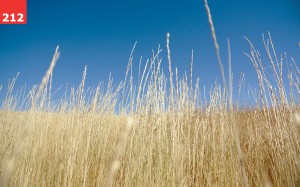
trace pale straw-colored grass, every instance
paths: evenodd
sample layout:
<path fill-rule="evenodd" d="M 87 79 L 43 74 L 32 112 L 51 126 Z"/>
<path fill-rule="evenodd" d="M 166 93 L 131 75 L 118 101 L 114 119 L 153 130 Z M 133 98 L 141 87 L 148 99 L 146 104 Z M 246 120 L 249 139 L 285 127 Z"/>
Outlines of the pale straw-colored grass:
<path fill-rule="evenodd" d="M 179 69 L 175 68 L 174 80 L 171 63 L 170 35 L 167 34 L 167 64 L 161 56 L 160 46 L 149 60 L 145 60 L 143 69 L 141 58 L 137 79 L 133 71 L 133 49 L 130 56 L 124 81 L 116 85 L 110 76 L 106 86 L 102 82 L 94 88 L 87 88 L 85 82 L 88 77 L 86 65 L 83 72 L 82 80 L 78 88 L 66 86 L 60 99 L 52 101 L 52 71 L 59 55 L 55 55 L 52 62 L 39 87 L 34 87 L 28 91 L 24 88 L 15 93 L 13 90 L 16 78 L 9 82 L 8 90 L 0 111 L 0 164 L 1 186 L 205 186 L 300 186 L 300 150 L 299 69 L 295 60 L 287 61 L 287 70 L 276 52 L 270 36 L 263 40 L 269 62 L 263 62 L 253 43 L 249 40 L 250 50 L 247 54 L 257 73 L 258 91 L 253 93 L 254 106 L 243 108 L 232 97 L 232 88 L 228 88 L 228 93 L 223 93 L 227 86 L 216 83 L 210 90 L 202 89 L 199 78 L 193 83 L 193 71 L 195 67 L 192 56 L 189 77 L 185 72 L 181 77 Z M 242 92 L 244 79 L 242 74 L 238 92 Z M 228 41 L 229 66 L 231 66 L 230 53 L 230 46 Z M 231 87 L 232 72 L 229 68 L 229 82 Z M 267 76 L 270 70 L 275 76 L 271 78 Z M 169 76 L 163 71 L 166 66 L 169 71 Z M 288 77 L 285 82 L 284 77 Z"/>

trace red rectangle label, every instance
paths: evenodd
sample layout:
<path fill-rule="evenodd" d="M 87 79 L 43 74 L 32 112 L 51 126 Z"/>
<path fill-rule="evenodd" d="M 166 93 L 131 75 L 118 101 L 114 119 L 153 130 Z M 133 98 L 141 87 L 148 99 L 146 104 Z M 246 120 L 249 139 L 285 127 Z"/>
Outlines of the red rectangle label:
<path fill-rule="evenodd" d="M 27 22 L 27 0 L 0 0 L 0 24 L 26 24 Z"/>

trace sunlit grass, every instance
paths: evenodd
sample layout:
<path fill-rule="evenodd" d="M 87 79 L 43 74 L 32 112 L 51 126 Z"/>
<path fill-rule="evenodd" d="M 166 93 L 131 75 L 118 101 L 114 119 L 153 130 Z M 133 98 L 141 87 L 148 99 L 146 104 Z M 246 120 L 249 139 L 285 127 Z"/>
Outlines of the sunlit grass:
<path fill-rule="evenodd" d="M 193 59 L 191 63 L 190 75 L 184 74 L 181 79 L 176 68 L 171 67 L 170 34 L 167 34 L 168 72 L 162 70 L 162 60 L 159 56 L 161 49 L 148 60 L 143 69 L 139 68 L 138 77 L 134 77 L 132 58 L 133 51 L 130 56 L 125 78 L 121 83 L 115 84 L 110 76 L 107 86 L 101 83 L 94 88 L 86 88 L 85 83 L 87 72 L 87 66 L 84 70 L 81 83 L 78 87 L 66 87 L 62 97 L 57 100 L 52 100 L 52 72 L 60 53 L 57 48 L 50 66 L 39 86 L 28 90 L 22 88 L 19 92 L 13 91 L 17 76 L 9 82 L 7 92 L 0 111 L 0 164 L 1 186 L 279 186 L 300 186 L 300 110 L 299 106 L 300 92 L 299 70 L 295 61 L 277 55 L 270 34 L 267 39 L 263 38 L 263 42 L 269 62 L 263 62 L 258 52 L 249 39 L 250 50 L 247 54 L 257 73 L 258 91 L 252 94 L 253 106 L 241 108 L 238 102 L 233 105 L 231 76 L 229 76 L 229 88 L 227 88 L 223 67 L 218 57 L 224 87 L 217 83 L 209 90 L 207 99 L 203 99 L 199 81 L 193 78 Z M 210 17 L 210 26 L 214 26 Z M 270 67 L 266 73 L 266 66 Z M 0 92 L 4 90 L 0 85 Z"/>

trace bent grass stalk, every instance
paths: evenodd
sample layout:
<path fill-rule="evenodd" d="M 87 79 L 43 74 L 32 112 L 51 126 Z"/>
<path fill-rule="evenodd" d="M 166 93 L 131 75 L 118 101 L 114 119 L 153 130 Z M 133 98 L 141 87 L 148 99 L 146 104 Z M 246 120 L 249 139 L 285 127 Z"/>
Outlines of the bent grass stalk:
<path fill-rule="evenodd" d="M 15 168 L 15 162 L 17 158 L 21 153 L 24 145 L 24 143 L 30 133 L 31 127 L 32 129 L 31 124 L 23 124 L 20 131 L 21 136 L 20 134 L 19 140 L 16 145 L 13 151 L 9 157 L 4 164 L 1 180 L 1 186 L 4 187 L 8 186 L 9 181 L 12 173 Z M 36 103 L 43 89 L 47 83 L 49 77 L 52 73 L 56 63 L 59 57 L 60 53 L 58 50 L 60 46 L 57 46 L 52 60 L 49 67 L 44 76 L 32 101 L 31 111 L 33 111 L 34 113 Z M 28 116 L 29 120 L 33 116 Z"/>
<path fill-rule="evenodd" d="M 230 89 L 229 100 L 230 109 L 231 113 L 231 122 L 233 126 L 233 130 L 234 138 L 237 149 L 239 160 L 240 167 L 244 183 L 244 186 L 247 187 L 249 186 L 248 179 L 245 168 L 245 164 L 240 145 L 239 135 L 237 129 L 235 118 L 232 115 L 232 88 L 228 88 Z M 221 58 L 219 50 L 219 46 L 217 40 L 213 23 L 212 17 L 210 11 L 209 4 L 208 6 L 207 0 L 204 0 L 205 7 L 207 11 L 208 19 L 210 25 L 212 37 L 213 39 L 217 57 L 218 61 L 219 69 L 222 77 L 223 85 L 225 89 L 225 97 L 228 97 L 228 89 L 226 81 L 222 61 L 221 63 Z M 228 45 L 229 71 L 229 78 L 230 86 L 232 86 L 231 81 L 231 63 L 230 46 L 229 39 L 228 41 Z"/>
<path fill-rule="evenodd" d="M 224 72 L 223 63 L 222 65 L 221 57 L 219 49 L 219 45 L 217 41 L 217 38 L 215 33 L 215 29 L 213 23 L 212 17 L 210 11 L 209 4 L 208 6 L 207 0 L 204 0 L 205 7 L 207 12 L 209 24 L 210 24 L 211 32 L 214 44 L 216 51 L 218 61 L 219 69 L 222 79 L 224 88 L 225 90 L 226 95 L 227 95 L 228 89 Z"/>

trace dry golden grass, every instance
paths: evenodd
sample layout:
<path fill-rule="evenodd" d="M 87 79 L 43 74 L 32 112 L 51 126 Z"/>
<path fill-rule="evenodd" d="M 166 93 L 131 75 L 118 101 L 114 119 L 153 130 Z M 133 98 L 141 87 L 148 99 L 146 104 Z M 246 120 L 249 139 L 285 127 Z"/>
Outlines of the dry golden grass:
<path fill-rule="evenodd" d="M 295 61 L 287 64 L 287 71 L 283 71 L 283 58 L 278 58 L 270 36 L 268 40 L 263 40 L 271 68 L 266 68 L 253 44 L 248 40 L 251 48 L 248 57 L 253 64 L 257 74 L 259 88 L 257 94 L 253 94 L 254 105 L 245 110 L 239 108 L 239 102 L 234 108 L 232 94 L 232 75 L 229 76 L 229 89 L 226 81 L 209 7 L 205 0 L 206 7 L 218 58 L 224 89 L 217 82 L 209 92 L 209 97 L 203 99 L 199 86 L 199 78 L 194 84 L 192 75 L 193 63 L 192 59 L 189 81 L 186 74 L 179 78 L 177 67 L 174 75 L 171 65 L 170 44 L 170 34 L 167 34 L 168 67 L 170 78 L 166 77 L 162 69 L 162 62 L 159 56 L 161 48 L 147 61 L 143 71 L 138 73 L 139 77 L 135 80 L 132 72 L 133 58 L 131 53 L 124 81 L 115 86 L 110 77 L 106 88 L 102 83 L 93 89 L 85 88 L 87 69 L 85 65 L 81 83 L 78 88 L 66 88 L 61 100 L 52 101 L 52 72 L 59 55 L 58 47 L 49 68 L 38 87 L 34 87 L 26 93 L 23 89 L 14 95 L 13 89 L 17 77 L 9 81 L 8 89 L 0 111 L 0 173 L 1 179 L 0 186 L 152 186 L 272 186 L 276 187 L 289 186 L 300 187 L 300 88 L 299 80 L 300 72 Z"/>
<path fill-rule="evenodd" d="M 162 114 L 145 118 L 138 115 L 132 116 L 133 126 L 128 133 L 126 142 L 122 143 L 124 150 L 118 157 L 120 164 L 113 181 L 114 186 L 239 186 L 243 185 L 239 167 L 239 161 L 232 131 L 232 124 L 230 120 L 230 115 L 224 112 L 218 113 L 193 115 L 189 114 L 169 115 Z M 30 125 L 34 126 L 29 135 L 22 142 L 21 152 L 14 161 L 15 168 L 10 177 L 10 186 L 104 186 L 112 166 L 111 164 L 116 157 L 116 149 L 126 125 L 127 116 L 87 114 L 44 113 L 16 112 L 0 112 L 1 143 L 0 157 L 2 166 L 11 155 L 19 137 L 23 125 Z M 246 172 L 250 186 L 264 186 L 267 179 L 272 186 L 298 186 L 300 179 L 299 174 L 300 168 L 299 161 L 300 147 L 299 142 L 300 128 L 293 123 L 293 115 L 295 111 L 278 116 L 274 113 L 268 114 L 262 111 L 234 112 L 241 142 L 241 148 L 244 154 Z M 27 116 L 31 115 L 30 121 Z"/>

